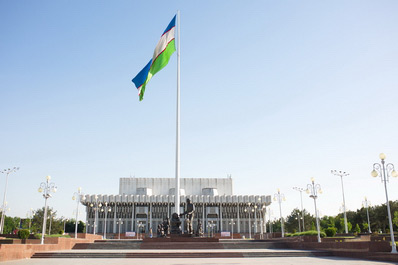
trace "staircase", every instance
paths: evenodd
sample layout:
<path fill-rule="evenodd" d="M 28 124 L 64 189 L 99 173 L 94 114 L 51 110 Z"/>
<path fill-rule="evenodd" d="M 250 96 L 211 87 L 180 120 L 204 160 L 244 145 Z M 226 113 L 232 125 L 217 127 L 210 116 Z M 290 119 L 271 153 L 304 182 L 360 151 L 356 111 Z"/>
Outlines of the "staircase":
<path fill-rule="evenodd" d="M 103 259 L 124 258 L 228 258 L 273 257 L 309 257 L 332 256 L 329 252 L 322 251 L 318 252 L 305 252 L 293 251 L 291 252 L 167 252 L 163 253 L 155 252 L 129 253 L 105 252 L 101 253 L 97 252 L 86 252 L 82 253 L 74 252 L 45 252 L 35 253 L 31 258 L 62 258 L 73 259 L 92 258 L 90 259 L 99 258 Z"/>
<path fill-rule="evenodd" d="M 93 243 L 79 243 L 75 245 L 71 251 L 55 252 L 37 252 L 31 258 L 66 258 L 70 259 L 97 258 L 107 259 L 120 258 L 227 258 L 260 257 L 302 257 L 325 256 L 333 256 L 329 251 L 297 251 L 287 250 L 286 244 L 280 241 L 275 242 L 260 240 L 220 240 L 213 238 L 186 238 L 156 238 L 140 240 L 97 240 Z"/>
<path fill-rule="evenodd" d="M 137 240 L 95 240 L 94 243 L 78 243 L 72 248 L 75 250 L 92 249 L 113 250 L 118 250 L 116 249 L 123 250 L 140 249 L 142 242 L 143 241 Z"/>

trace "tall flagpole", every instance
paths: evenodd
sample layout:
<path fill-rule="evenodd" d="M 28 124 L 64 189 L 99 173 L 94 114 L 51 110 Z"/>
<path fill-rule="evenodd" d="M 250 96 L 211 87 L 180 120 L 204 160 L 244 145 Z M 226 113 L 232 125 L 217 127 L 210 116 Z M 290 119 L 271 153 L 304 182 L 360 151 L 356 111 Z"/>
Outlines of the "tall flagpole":
<path fill-rule="evenodd" d="M 175 212 L 180 215 L 180 12 L 178 9 L 177 14 L 177 105 L 176 128 L 176 167 L 175 174 L 176 172 L 175 187 Z"/>

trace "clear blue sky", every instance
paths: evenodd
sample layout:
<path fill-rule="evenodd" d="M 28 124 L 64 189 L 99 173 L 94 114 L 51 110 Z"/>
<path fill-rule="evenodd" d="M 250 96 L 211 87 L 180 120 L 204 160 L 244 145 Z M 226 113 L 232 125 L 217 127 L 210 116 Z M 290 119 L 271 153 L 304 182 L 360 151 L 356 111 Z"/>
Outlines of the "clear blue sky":
<path fill-rule="evenodd" d="M 21 1 L 1 0 L 0 5 L 0 111 L 1 131 L 0 168 L 19 166 L 20 170 L 10 176 L 7 200 L 11 209 L 10 215 L 24 217 L 29 209 L 43 207 L 44 201 L 37 189 L 49 174 L 59 189 L 48 204 L 58 210 L 58 216 L 72 217 L 75 204 L 70 198 L 80 185 L 87 194 L 118 194 L 119 177 L 174 177 L 175 139 L 176 57 L 149 82 L 144 101 L 139 102 L 137 92 L 131 80 L 150 59 L 161 34 L 179 8 L 181 15 L 181 177 L 225 177 L 232 174 L 236 194 L 273 195 L 279 187 L 287 199 L 283 206 L 283 214 L 288 215 L 299 203 L 299 193 L 293 190 L 293 186 L 306 187 L 312 176 L 322 185 L 324 192 L 317 201 L 322 215 L 338 214 L 342 201 L 340 179 L 330 174 L 331 169 L 344 170 L 351 174 L 345 178 L 346 202 L 348 210 L 358 209 L 365 195 L 374 204 L 385 202 L 384 191 L 380 179 L 371 179 L 370 172 L 380 152 L 386 152 L 388 161 L 398 165 L 397 121 L 398 107 L 398 28 L 398 1 L 111 1 Z M 390 200 L 398 200 L 398 178 L 389 182 Z M 313 202 L 305 195 L 303 205 L 313 214 Z M 5 181 L 4 175 L 0 175 L 0 204 L 2 200 Z M 279 216 L 277 205 L 273 204 L 274 217 Z"/>

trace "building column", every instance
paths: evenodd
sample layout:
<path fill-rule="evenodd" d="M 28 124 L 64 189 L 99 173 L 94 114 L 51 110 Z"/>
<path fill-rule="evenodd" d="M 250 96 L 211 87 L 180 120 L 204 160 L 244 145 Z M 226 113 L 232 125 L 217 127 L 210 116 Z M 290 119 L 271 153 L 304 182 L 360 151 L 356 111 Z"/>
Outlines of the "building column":
<path fill-rule="evenodd" d="M 240 233 L 241 232 L 240 225 L 240 214 L 239 207 L 240 209 L 239 204 L 238 202 L 237 207 L 237 229 L 238 231 L 236 232 Z"/>
<path fill-rule="evenodd" d="M 254 232 L 255 235 L 257 232 L 257 208 L 254 208 L 255 212 L 254 210 L 255 217 L 254 215 L 255 219 Z"/>
<path fill-rule="evenodd" d="M 126 207 L 125 205 L 126 209 L 126 214 L 124 218 L 124 232 L 127 232 L 128 230 L 128 222 L 129 220 L 127 212 L 128 214 L 128 203 Z"/>
<path fill-rule="evenodd" d="M 205 223 L 204 224 L 206 232 L 208 232 L 207 224 L 208 225 L 207 213 L 206 204 L 204 208 Z"/>
<path fill-rule="evenodd" d="M 89 223 L 89 216 L 88 207 L 88 203 L 86 206 L 86 233 L 90 232 L 88 230 L 87 224 Z"/>
<path fill-rule="evenodd" d="M 264 233 L 267 233 L 266 217 L 266 210 L 264 207 L 263 212 L 263 224 L 264 228 L 263 229 Z"/>
<path fill-rule="evenodd" d="M 134 231 L 134 223 L 135 209 L 135 205 L 133 202 L 132 206 L 132 210 L 131 221 L 132 221 L 131 226 L 131 231 Z"/>
<path fill-rule="evenodd" d="M 112 233 L 116 233 L 116 227 L 117 223 L 116 225 L 117 219 L 117 204 L 115 201 L 115 208 L 114 221 L 113 226 Z"/>
<path fill-rule="evenodd" d="M 134 231 L 136 232 L 137 238 L 138 240 L 138 232 L 139 232 L 138 228 L 139 230 L 138 225 L 138 220 L 135 220 L 134 227 L 135 230 Z"/>
<path fill-rule="evenodd" d="M 222 207 L 222 203 L 220 203 L 219 210 L 220 214 L 219 217 L 220 223 L 220 227 L 219 225 L 220 232 L 223 231 L 223 222 L 222 211 L 223 213 L 222 209 L 223 211 Z"/>
<path fill-rule="evenodd" d="M 202 207 L 202 225 L 203 231 L 205 234 L 206 229 L 205 216 L 205 205 L 203 202 Z"/>
<path fill-rule="evenodd" d="M 149 206 L 149 212 L 150 210 L 149 217 L 150 218 L 149 222 L 148 233 L 152 227 L 152 231 L 153 231 L 152 224 L 152 218 L 153 220 L 152 215 L 152 203 L 150 203 Z"/>

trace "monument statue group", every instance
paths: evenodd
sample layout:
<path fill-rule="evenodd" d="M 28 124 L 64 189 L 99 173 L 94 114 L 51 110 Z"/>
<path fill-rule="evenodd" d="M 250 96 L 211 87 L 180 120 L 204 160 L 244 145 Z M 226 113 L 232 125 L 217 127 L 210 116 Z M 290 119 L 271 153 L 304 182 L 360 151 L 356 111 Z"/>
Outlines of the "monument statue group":
<path fill-rule="evenodd" d="M 193 224 L 195 209 L 195 207 L 187 197 L 186 204 L 186 208 L 184 212 L 179 215 L 177 213 L 173 213 L 170 221 L 169 218 L 165 218 L 163 222 L 157 226 L 157 237 L 165 237 L 169 234 L 178 235 L 182 234 L 180 217 L 185 216 L 185 222 L 187 234 L 194 236 L 199 236 L 199 237 L 203 236 L 203 231 L 202 224 L 200 219 L 198 219 L 198 224 L 195 232 L 193 228 Z"/>

